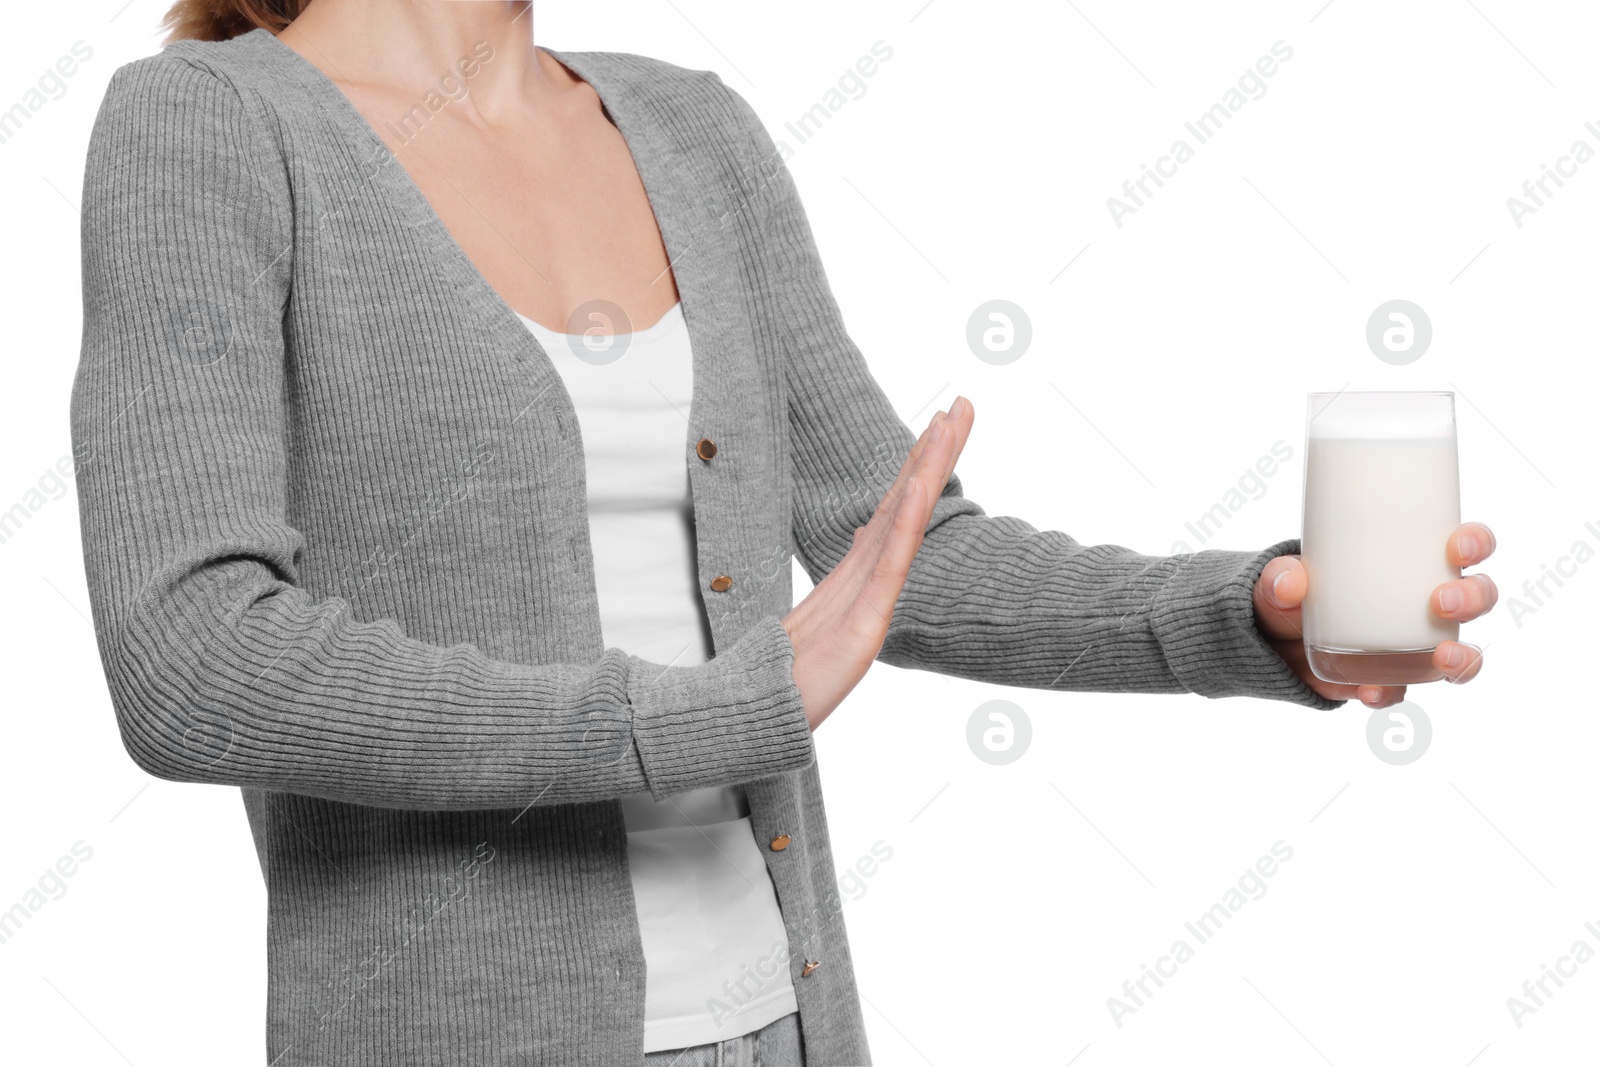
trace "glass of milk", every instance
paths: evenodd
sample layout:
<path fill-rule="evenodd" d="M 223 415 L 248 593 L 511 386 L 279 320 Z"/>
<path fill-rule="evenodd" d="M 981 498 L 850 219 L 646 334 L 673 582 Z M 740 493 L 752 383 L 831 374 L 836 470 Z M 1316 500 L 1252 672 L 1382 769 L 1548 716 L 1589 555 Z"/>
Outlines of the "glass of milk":
<path fill-rule="evenodd" d="M 1302 560 L 1310 579 L 1302 611 L 1304 641 L 1311 670 L 1325 681 L 1350 684 L 1406 684 L 1438 680 L 1444 675 L 1431 664 L 1436 644 L 1458 638 L 1459 624 L 1433 615 L 1430 597 L 1437 586 L 1461 576 L 1447 558 L 1447 539 L 1460 524 L 1459 476 L 1453 393 L 1444 391 L 1382 392 L 1309 393 L 1302 529 Z"/>

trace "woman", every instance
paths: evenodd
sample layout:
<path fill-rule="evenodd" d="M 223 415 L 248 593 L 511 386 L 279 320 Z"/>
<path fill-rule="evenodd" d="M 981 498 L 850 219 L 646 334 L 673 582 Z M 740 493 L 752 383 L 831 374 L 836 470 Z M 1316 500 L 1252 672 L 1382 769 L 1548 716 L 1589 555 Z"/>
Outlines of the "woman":
<path fill-rule="evenodd" d="M 1305 577 L 1289 540 L 1258 552 L 1149 557 L 984 513 L 952 473 L 974 417 L 960 397 L 913 442 L 845 332 L 791 179 L 752 109 L 716 76 L 629 54 L 536 51 L 527 3 L 429 0 L 183 0 L 168 15 L 176 43 L 116 71 L 92 135 L 84 194 L 85 333 L 72 411 L 88 572 L 101 653 L 125 746 L 144 770 L 167 779 L 241 786 L 269 893 L 268 1059 L 275 1064 L 854 1064 L 868 1062 L 810 736 L 876 660 L 1021 687 L 1258 696 L 1329 709 L 1353 696 L 1376 708 L 1400 699 L 1401 689 L 1327 685 L 1308 672 L 1297 637 Z M 1434 610 L 1465 620 L 1493 605 L 1493 582 L 1477 575 L 1439 587 Z M 1461 567 L 1488 556 L 1493 535 L 1471 523 L 1448 546 Z M 1456 682 L 1480 669 L 1477 650 L 1451 641 L 1434 660 Z M 818 584 L 792 607 L 791 552 Z"/>

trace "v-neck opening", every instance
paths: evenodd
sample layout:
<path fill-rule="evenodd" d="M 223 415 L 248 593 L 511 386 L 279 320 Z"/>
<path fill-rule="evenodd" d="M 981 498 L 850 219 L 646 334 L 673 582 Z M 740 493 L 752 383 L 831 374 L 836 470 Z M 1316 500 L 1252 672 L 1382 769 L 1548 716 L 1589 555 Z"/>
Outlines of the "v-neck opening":
<path fill-rule="evenodd" d="M 269 41 L 269 46 L 281 49 L 291 63 L 302 66 L 318 90 L 337 98 L 338 106 L 390 156 L 408 193 L 430 224 L 446 251 L 494 306 L 498 306 L 502 318 L 522 326 L 525 317 L 513 307 L 487 278 L 458 241 L 414 178 L 366 117 L 344 91 L 319 67 L 264 27 L 258 27 L 242 36 L 264 35 Z M 534 45 L 554 59 L 575 78 L 590 88 L 598 99 L 604 116 L 622 137 L 645 194 L 658 237 L 667 253 L 674 284 L 681 296 L 673 307 L 682 307 L 681 291 L 674 257 L 667 245 L 667 236 L 632 138 L 617 119 L 609 92 L 580 70 L 562 53 L 544 46 Z M 530 337 L 547 361 L 551 358 L 538 341 L 523 327 L 520 332 Z M 558 380 L 552 388 L 562 388 Z"/>

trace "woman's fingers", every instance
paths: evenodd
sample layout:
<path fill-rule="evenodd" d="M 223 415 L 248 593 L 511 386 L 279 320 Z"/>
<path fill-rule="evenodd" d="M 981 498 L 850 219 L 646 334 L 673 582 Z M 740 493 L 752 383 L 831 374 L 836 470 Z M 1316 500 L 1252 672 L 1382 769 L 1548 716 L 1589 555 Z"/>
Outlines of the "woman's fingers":
<path fill-rule="evenodd" d="M 895 500 L 892 514 L 875 543 L 869 572 L 861 590 L 861 598 L 886 625 L 897 601 L 936 504 L 952 472 L 971 426 L 972 406 L 959 397 L 949 413 L 930 428 L 915 469 Z"/>
<path fill-rule="evenodd" d="M 952 474 L 972 428 L 974 415 L 972 405 L 963 396 L 957 396 L 941 423 L 941 439 L 926 456 L 924 465 L 919 465 L 917 476 L 930 491 L 925 505 L 930 515 Z"/>
<path fill-rule="evenodd" d="M 881 524 L 891 520 L 896 501 L 910 479 L 915 475 L 934 429 L 942 423 L 945 413 L 941 410 L 935 414 L 914 443 L 894 480 L 881 497 L 868 524 L 856 532 L 864 536 L 863 532 L 873 528 L 874 523 Z"/>
<path fill-rule="evenodd" d="M 919 475 L 930 480 L 938 476 L 929 472 L 936 469 L 943 471 L 936 494 L 941 493 L 971 426 L 971 404 L 958 396 L 952 407 L 955 417 L 943 410 L 937 412 L 912 447 L 893 482 L 883 495 L 867 525 L 857 530 L 853 549 L 861 549 L 855 562 L 875 557 L 887 526 L 892 523 L 900 495 L 909 481 Z M 942 468 L 938 463 L 926 464 L 925 457 L 932 437 L 938 429 L 941 435 L 953 430 L 956 435 L 956 443 L 943 462 Z"/>
<path fill-rule="evenodd" d="M 860 599 L 886 630 L 907 577 L 912 561 L 921 545 L 928 516 L 931 512 L 931 498 L 925 483 L 915 478 L 900 495 L 901 504 L 861 592 Z"/>
<path fill-rule="evenodd" d="M 963 450 L 972 428 L 975 414 L 971 403 L 963 396 L 958 395 L 950 407 L 947 418 L 955 437 L 952 454 L 945 475 L 945 482 L 953 471 L 956 460 Z M 944 487 L 941 481 L 940 493 Z"/>
<path fill-rule="evenodd" d="M 883 517 L 886 522 L 891 519 L 896 499 L 920 467 L 924 455 L 935 430 L 942 425 L 947 413 L 942 409 L 937 411 L 914 443 L 894 480 L 881 498 L 873 518 Z"/>
<path fill-rule="evenodd" d="M 1445 674 L 1446 680 L 1455 683 L 1463 683 L 1469 681 L 1477 675 L 1481 669 L 1483 661 L 1482 651 L 1475 645 L 1453 641 L 1445 641 L 1436 646 L 1433 655 L 1433 664 Z"/>
<path fill-rule="evenodd" d="M 1280 639 L 1298 637 L 1302 634 L 1301 606 L 1308 587 L 1308 574 L 1297 555 L 1286 555 L 1271 559 L 1263 569 L 1254 586 L 1255 615 L 1259 626 L 1268 636 Z"/>
<path fill-rule="evenodd" d="M 1477 618 L 1492 609 L 1498 598 L 1497 587 L 1491 578 L 1483 574 L 1477 574 L 1443 583 L 1435 588 L 1431 600 L 1434 613 L 1442 618 L 1465 621 Z"/>
<path fill-rule="evenodd" d="M 1353 695 L 1368 707 L 1376 709 L 1399 703 L 1405 699 L 1406 686 L 1385 686 L 1365 684 L 1355 687 L 1356 691 Z"/>
<path fill-rule="evenodd" d="M 1484 523 L 1472 522 L 1461 525 L 1453 532 L 1448 542 L 1447 553 L 1450 564 L 1457 567 L 1470 567 L 1482 562 L 1493 553 L 1496 543 L 1493 533 Z"/>
<path fill-rule="evenodd" d="M 845 584 L 852 595 L 859 592 L 860 582 L 855 575 L 869 567 L 880 552 L 885 529 L 892 521 L 899 499 L 908 483 L 916 474 L 934 429 L 942 423 L 946 413 L 941 410 L 935 414 L 914 443 L 891 485 L 885 490 L 867 524 L 856 529 L 853 535 L 851 548 L 830 575 L 833 580 L 829 585 Z"/>

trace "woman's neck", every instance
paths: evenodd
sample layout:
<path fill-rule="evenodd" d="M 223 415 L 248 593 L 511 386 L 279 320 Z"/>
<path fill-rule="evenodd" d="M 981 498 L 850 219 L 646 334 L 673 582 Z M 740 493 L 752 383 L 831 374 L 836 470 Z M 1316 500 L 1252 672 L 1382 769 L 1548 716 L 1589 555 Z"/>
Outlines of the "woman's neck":
<path fill-rule="evenodd" d="M 353 87 L 404 92 L 417 85 L 431 85 L 456 70 L 464 58 L 484 55 L 486 44 L 494 57 L 473 78 L 470 108 L 486 123 L 495 124 L 498 117 L 524 114 L 541 96 L 572 88 L 576 81 L 558 64 L 534 49 L 532 0 L 316 0 L 280 34 L 280 39 L 323 70 L 330 78 Z"/>

